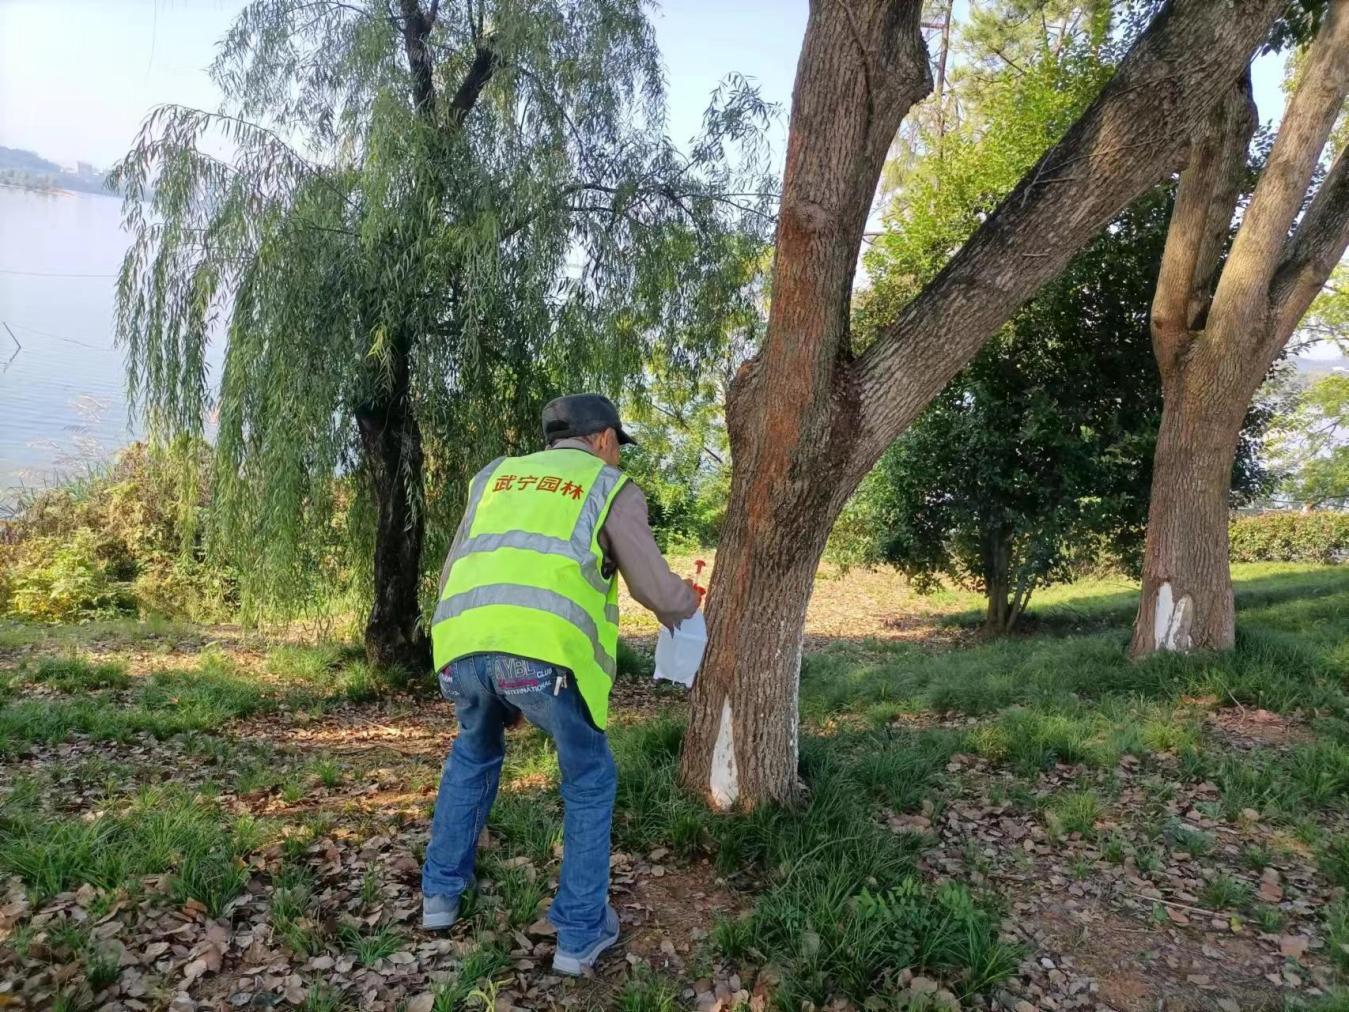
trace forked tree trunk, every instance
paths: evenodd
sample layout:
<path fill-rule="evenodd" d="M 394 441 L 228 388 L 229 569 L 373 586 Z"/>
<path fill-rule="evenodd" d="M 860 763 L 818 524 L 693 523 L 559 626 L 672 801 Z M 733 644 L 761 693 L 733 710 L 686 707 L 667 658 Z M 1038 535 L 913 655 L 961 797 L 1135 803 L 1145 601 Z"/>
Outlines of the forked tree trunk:
<path fill-rule="evenodd" d="M 719 807 L 789 800 L 796 794 L 797 691 L 805 609 L 829 530 L 847 498 L 887 447 L 1003 323 L 1126 206 L 1172 170 L 1189 137 L 1262 41 L 1284 0 L 1172 0 L 1153 22 L 1102 94 L 1059 144 L 1040 161 L 943 270 L 861 356 L 854 356 L 848 331 L 852 283 L 865 221 L 889 144 L 906 110 L 932 88 L 920 27 L 922 0 L 837 0 L 812 4 L 795 81 L 775 254 L 769 319 L 762 348 L 733 384 L 727 415 L 735 463 L 729 508 L 709 597 L 709 647 L 693 693 L 681 770 L 683 783 Z"/>
<path fill-rule="evenodd" d="M 1156 449 L 1140 602 L 1130 646 L 1130 656 L 1141 657 L 1158 651 L 1227 650 L 1235 646 L 1235 609 L 1228 554 L 1229 490 L 1239 432 L 1251 398 L 1349 242 L 1349 173 L 1342 153 L 1299 222 L 1298 216 L 1325 144 L 1349 90 L 1349 0 L 1333 0 L 1225 263 L 1219 266 L 1245 173 L 1249 142 L 1257 121 L 1248 74 L 1193 140 L 1189 162 L 1181 176 L 1152 310 L 1153 343 L 1163 384 L 1164 408 Z"/>
<path fill-rule="evenodd" d="M 721 807 L 764 800 L 787 801 L 796 794 L 797 697 L 805 608 L 830 529 L 856 481 L 845 475 L 858 425 L 855 396 L 835 391 L 835 378 L 849 358 L 849 300 L 863 228 L 884 159 L 904 113 L 931 90 L 931 73 L 919 26 L 922 0 L 856 0 L 847 4 L 813 4 L 797 70 L 777 238 L 768 326 L 762 353 L 739 371 L 728 398 L 727 421 L 734 463 L 730 500 L 710 591 L 708 652 L 691 698 L 691 717 L 682 770 L 683 781 Z"/>
<path fill-rule="evenodd" d="M 401 668 L 412 676 L 431 670 L 430 640 L 422 626 L 419 596 L 424 529 L 423 447 L 410 381 L 412 342 L 406 339 L 390 347 L 386 373 L 372 379 L 381 393 L 355 411 L 364 462 L 369 474 L 376 513 L 373 583 L 374 597 L 364 636 L 366 654 L 371 663 Z M 488 38 L 477 38 L 474 58 L 447 104 L 438 97 L 436 68 L 429 38 L 439 13 L 440 0 L 433 0 L 424 11 L 419 0 L 399 0 L 400 18 L 391 18 L 401 30 L 413 109 L 423 122 L 436 131 L 454 132 L 461 128 L 499 64 Z M 409 207 L 438 206 L 444 194 L 425 188 Z"/>
<path fill-rule="evenodd" d="M 424 521 L 422 506 L 423 451 L 419 426 L 412 412 L 409 393 L 409 367 L 406 355 L 396 352 L 391 387 L 386 397 L 362 406 L 357 413 L 357 423 L 376 510 L 374 554 L 374 599 L 363 637 L 368 660 L 378 665 L 401 668 L 411 675 L 427 671 L 431 668 L 430 642 L 420 624 L 419 590 Z"/>

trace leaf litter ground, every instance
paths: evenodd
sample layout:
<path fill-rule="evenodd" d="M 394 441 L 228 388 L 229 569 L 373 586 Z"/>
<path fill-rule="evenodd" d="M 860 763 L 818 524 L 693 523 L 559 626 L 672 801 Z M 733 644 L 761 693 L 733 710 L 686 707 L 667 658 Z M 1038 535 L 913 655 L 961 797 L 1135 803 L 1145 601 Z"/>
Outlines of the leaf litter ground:
<path fill-rule="evenodd" d="M 448 705 L 398 693 L 347 693 L 331 682 L 332 660 L 300 679 L 269 669 L 271 649 L 231 630 L 193 630 L 138 639 L 74 639 L 83 663 L 121 662 L 130 684 L 94 690 L 111 713 L 206 706 L 170 681 L 147 693 L 166 672 L 211 670 L 223 663 L 268 691 L 260 702 L 234 699 L 235 715 L 182 729 L 74 725 L 28 741 L 11 731 L 0 770 L 4 801 L 0 854 L 8 873 L 0 909 L 0 1007 L 136 1009 L 279 1008 L 335 1009 L 772 1008 L 783 971 L 778 953 L 725 954 L 714 925 L 749 915 L 772 870 L 719 868 L 698 845 L 617 847 L 613 896 L 625 924 L 623 943 L 590 980 L 563 980 L 550 973 L 553 939 L 543 916 L 557 876 L 555 769 L 538 734 L 513 733 L 503 791 L 510 820 L 483 840 L 483 887 L 465 922 L 443 937 L 419 930 L 419 864 L 441 762 L 455 729 Z M 915 704 L 913 694 L 878 702 L 870 689 L 906 678 L 874 622 L 840 644 L 833 616 L 803 679 L 804 711 L 824 742 L 860 726 L 870 734 L 949 733 L 962 747 L 918 793 L 874 806 L 875 822 L 913 843 L 925 881 L 959 883 L 998 899 L 1003 940 L 1021 947 L 1015 971 L 980 994 L 964 993 L 957 978 L 892 966 L 871 1003 L 834 995 L 819 1008 L 1273 1009 L 1331 993 L 1349 965 L 1349 927 L 1340 921 L 1349 867 L 1346 773 L 1334 766 L 1344 747 L 1344 722 L 1331 705 L 1265 709 L 1237 688 L 1111 708 L 1080 697 L 1054 711 L 1043 699 L 992 703 L 985 714 Z M 223 836 L 206 840 L 194 882 L 184 886 L 185 852 L 102 866 L 99 850 L 134 849 L 135 823 L 124 838 L 33 837 L 51 848 L 94 847 L 71 865 L 18 846 L 36 824 L 92 826 L 110 814 L 174 809 L 208 812 Z M 44 661 L 65 663 L 73 643 L 36 636 L 0 652 L 8 687 L 7 709 L 34 702 L 57 710 L 80 697 L 35 677 Z M 970 631 L 929 613 L 897 627 L 905 665 L 952 648 L 979 650 Z M 616 689 L 618 725 L 633 728 L 683 712 L 678 691 L 624 679 Z M 845 707 L 814 686 L 845 661 L 849 671 L 875 668 Z M 201 872 L 213 863 L 234 885 Z M 323 690 L 295 693 L 318 678 Z M 1349 593 L 1349 573 L 1333 585 Z"/>

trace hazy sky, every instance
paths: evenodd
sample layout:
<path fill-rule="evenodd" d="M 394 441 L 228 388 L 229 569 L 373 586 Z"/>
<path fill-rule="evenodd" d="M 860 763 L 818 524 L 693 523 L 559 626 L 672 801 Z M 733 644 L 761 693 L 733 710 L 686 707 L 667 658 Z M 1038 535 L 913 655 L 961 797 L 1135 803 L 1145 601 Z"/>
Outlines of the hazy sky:
<path fill-rule="evenodd" d="M 205 72 L 220 39 L 243 0 L 0 0 L 0 144 L 31 149 L 63 164 L 83 159 L 105 168 L 127 150 L 145 113 L 158 103 L 173 102 L 214 109 L 220 99 Z M 787 106 L 807 9 L 807 0 L 665 0 L 654 19 L 668 74 L 672 137 L 681 142 L 696 133 L 709 95 L 723 75 L 735 70 L 758 81 L 765 98 Z M 1256 89 L 1262 120 L 1278 113 L 1282 107 L 1277 60 L 1267 59 L 1257 64 Z M 785 126 L 778 126 L 774 138 L 780 149 Z M 957 0 L 956 13 L 960 18 L 967 0 Z"/>

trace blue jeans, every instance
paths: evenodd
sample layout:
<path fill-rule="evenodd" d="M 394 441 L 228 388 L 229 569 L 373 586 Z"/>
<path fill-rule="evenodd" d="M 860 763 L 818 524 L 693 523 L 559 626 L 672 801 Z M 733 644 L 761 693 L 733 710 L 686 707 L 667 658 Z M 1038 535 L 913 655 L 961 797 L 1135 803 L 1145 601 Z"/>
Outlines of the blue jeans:
<path fill-rule="evenodd" d="M 564 808 L 563 853 L 558 890 L 548 917 L 557 930 L 559 948 L 572 953 L 582 952 L 604 935 L 609 882 L 612 813 L 616 789 L 616 770 L 605 733 L 595 728 L 570 672 L 545 663 L 503 654 L 479 654 L 453 661 L 439 675 L 442 694 L 454 703 L 460 729 L 443 769 L 422 875 L 422 894 L 457 899 L 473 880 L 476 846 L 497 791 L 505 744 L 505 728 L 521 714 L 553 738 L 558 752 Z"/>

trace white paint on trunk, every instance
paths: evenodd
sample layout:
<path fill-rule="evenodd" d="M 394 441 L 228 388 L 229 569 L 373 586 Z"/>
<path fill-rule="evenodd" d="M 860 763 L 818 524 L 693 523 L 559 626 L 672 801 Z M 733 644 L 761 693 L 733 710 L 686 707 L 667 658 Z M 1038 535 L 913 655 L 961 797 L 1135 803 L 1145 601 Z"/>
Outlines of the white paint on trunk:
<path fill-rule="evenodd" d="M 709 787 L 713 803 L 720 808 L 731 808 L 738 798 L 738 780 L 735 759 L 732 712 L 728 696 L 724 701 L 719 729 L 713 752 Z"/>
<path fill-rule="evenodd" d="M 1154 618 L 1154 643 L 1157 650 L 1180 652 L 1189 651 L 1191 644 L 1190 630 L 1193 614 L 1193 600 L 1188 594 L 1174 601 L 1171 584 L 1167 580 L 1158 589 Z"/>

